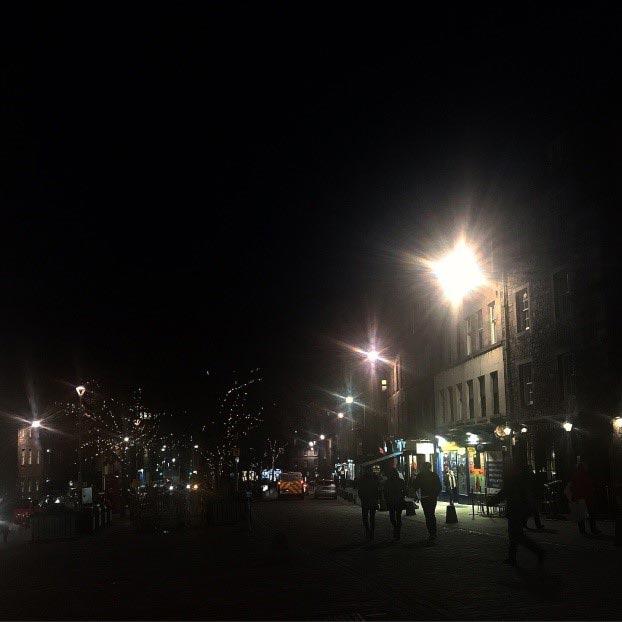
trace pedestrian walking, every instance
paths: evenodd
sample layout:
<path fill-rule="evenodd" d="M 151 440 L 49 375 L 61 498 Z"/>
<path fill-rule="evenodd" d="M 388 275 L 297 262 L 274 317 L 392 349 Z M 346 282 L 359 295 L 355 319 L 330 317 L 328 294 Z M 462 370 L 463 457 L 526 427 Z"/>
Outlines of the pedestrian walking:
<path fill-rule="evenodd" d="M 375 517 L 378 506 L 380 491 L 379 479 L 369 466 L 365 471 L 360 479 L 356 483 L 359 499 L 361 504 L 362 518 L 366 539 L 373 540 L 375 529 Z"/>
<path fill-rule="evenodd" d="M 425 462 L 422 466 L 421 472 L 417 476 L 414 483 L 414 489 L 420 492 L 420 500 L 424 513 L 430 541 L 434 541 L 437 536 L 437 527 L 435 513 L 438 497 L 442 488 L 438 475 L 432 472 L 430 462 Z"/>
<path fill-rule="evenodd" d="M 450 505 L 454 505 L 454 503 L 457 503 L 458 494 L 457 485 L 457 480 L 454 472 L 449 466 L 445 466 L 444 473 L 444 482 L 445 488 L 447 492 Z"/>
<path fill-rule="evenodd" d="M 531 512 L 530 501 L 530 492 L 527 486 L 524 475 L 514 464 L 508 471 L 504 480 L 504 486 L 499 492 L 489 498 L 488 505 L 495 505 L 504 500 L 506 501 L 506 516 L 508 523 L 509 550 L 508 558 L 503 562 L 513 566 L 517 566 L 517 548 L 519 544 L 532 551 L 538 558 L 539 565 L 544 561 L 544 551 L 537 543 L 526 536 L 524 532 L 524 523 Z"/>
<path fill-rule="evenodd" d="M 390 472 L 384 488 L 384 493 L 385 499 L 389 513 L 390 520 L 393 527 L 393 534 L 394 540 L 399 540 L 401 536 L 402 512 L 405 506 L 405 498 L 406 488 L 404 480 L 400 476 L 396 468 L 393 468 Z"/>
<path fill-rule="evenodd" d="M 595 510 L 594 487 L 593 482 L 589 474 L 587 464 L 583 462 L 580 462 L 567 488 L 571 509 L 571 513 L 578 526 L 579 530 L 582 535 L 586 535 L 586 528 L 585 523 L 587 518 L 590 526 L 590 530 L 593 535 L 600 535 L 601 531 L 597 527 L 594 514 Z"/>
<path fill-rule="evenodd" d="M 523 474 L 526 489 L 528 496 L 528 503 L 529 511 L 524 518 L 523 527 L 526 529 L 528 520 L 532 515 L 536 528 L 540 530 L 543 529 L 543 525 L 541 521 L 538 505 L 538 485 L 534 473 L 529 465 L 526 465 Z"/>

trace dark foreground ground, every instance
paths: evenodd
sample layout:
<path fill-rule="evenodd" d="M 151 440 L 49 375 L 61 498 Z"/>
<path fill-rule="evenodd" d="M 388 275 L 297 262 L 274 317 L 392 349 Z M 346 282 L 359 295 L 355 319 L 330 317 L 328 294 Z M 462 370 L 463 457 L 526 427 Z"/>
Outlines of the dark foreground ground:
<path fill-rule="evenodd" d="M 619 619 L 622 614 L 621 553 L 606 536 L 600 539 L 581 539 L 569 523 L 546 521 L 546 532 L 533 535 L 547 547 L 548 555 L 544 568 L 539 570 L 528 552 L 518 554 L 522 569 L 516 570 L 501 564 L 506 552 L 505 523 L 500 519 L 474 519 L 463 509 L 458 525 L 442 526 L 438 543 L 429 546 L 421 515 L 406 518 L 401 542 L 391 542 L 388 514 L 379 512 L 376 541 L 370 545 L 362 539 L 359 508 L 344 501 L 304 500 L 255 503 L 256 531 L 251 537 L 239 526 L 219 527 L 207 532 L 195 531 L 177 534 L 137 535 L 128 524 L 118 523 L 103 533 L 76 541 L 32 545 L 16 542 L 0 549 L 0 616 L 4 619 L 182 619 L 186 618 L 379 620 L 388 619 Z M 441 506 L 439 520 L 445 516 Z"/>

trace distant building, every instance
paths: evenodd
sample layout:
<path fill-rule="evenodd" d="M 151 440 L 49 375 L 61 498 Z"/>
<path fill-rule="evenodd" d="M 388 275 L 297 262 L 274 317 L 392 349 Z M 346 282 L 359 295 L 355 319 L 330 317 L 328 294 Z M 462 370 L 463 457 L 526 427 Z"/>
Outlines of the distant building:
<path fill-rule="evenodd" d="M 74 461 L 73 447 L 65 438 L 49 431 L 42 427 L 29 426 L 18 429 L 17 450 L 17 462 L 18 470 L 17 495 L 23 498 L 40 499 L 47 495 L 66 493 L 72 483 L 71 479 L 73 475 L 75 466 Z"/>

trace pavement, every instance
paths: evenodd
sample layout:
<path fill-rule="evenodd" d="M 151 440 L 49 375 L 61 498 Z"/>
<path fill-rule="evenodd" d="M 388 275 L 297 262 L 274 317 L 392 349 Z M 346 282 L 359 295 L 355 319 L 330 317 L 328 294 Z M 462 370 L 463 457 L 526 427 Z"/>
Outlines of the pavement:
<path fill-rule="evenodd" d="M 359 507 L 342 500 L 317 500 L 306 498 L 254 503 L 255 529 L 251 536 L 243 524 L 174 533 L 138 534 L 128 522 L 117 522 L 102 532 L 70 541 L 33 544 L 24 542 L 0 549 L 0 617 L 7 619 L 285 619 L 312 620 L 465 619 L 618 619 L 622 600 L 619 588 L 620 552 L 613 544 L 609 532 L 598 538 L 580 537 L 571 523 L 545 520 L 545 531 L 530 534 L 548 550 L 544 568 L 539 568 L 529 552 L 519 551 L 519 570 L 501 564 L 507 552 L 506 521 L 471 515 L 471 506 L 458 506 L 459 523 L 444 525 L 444 504 L 438 503 L 439 539 L 430 545 L 421 511 L 404 519 L 402 539 L 394 543 L 387 512 L 378 512 L 375 542 L 369 543 L 363 537 Z"/>

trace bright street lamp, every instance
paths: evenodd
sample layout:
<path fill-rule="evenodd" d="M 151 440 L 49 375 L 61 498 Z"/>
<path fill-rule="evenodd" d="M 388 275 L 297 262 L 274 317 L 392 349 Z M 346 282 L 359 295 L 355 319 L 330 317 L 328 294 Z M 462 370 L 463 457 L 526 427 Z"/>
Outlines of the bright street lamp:
<path fill-rule="evenodd" d="M 309 441 L 308 443 L 309 447 L 313 447 L 314 445 L 314 441 Z"/>
<path fill-rule="evenodd" d="M 86 391 L 86 388 L 82 385 L 80 385 L 76 387 L 76 391 L 79 397 L 82 398 L 82 397 Z"/>
<path fill-rule="evenodd" d="M 466 244 L 464 240 L 460 240 L 450 252 L 432 264 L 432 270 L 439 282 L 447 298 L 454 306 L 458 305 L 467 294 L 483 284 L 484 280 L 483 275 L 473 252 Z"/>
<path fill-rule="evenodd" d="M 341 419 L 344 417 L 344 413 L 343 412 L 339 412 L 338 414 L 337 412 L 337 416 L 340 420 Z"/>
<path fill-rule="evenodd" d="M 322 434 L 319 436 L 320 440 L 325 440 L 325 436 L 326 435 Z"/>
<path fill-rule="evenodd" d="M 563 427 L 566 432 L 570 432 L 573 428 L 573 424 L 570 422 L 567 421 L 563 423 Z"/>
<path fill-rule="evenodd" d="M 125 436 L 123 440 L 127 443 L 130 440 L 128 436 Z"/>
<path fill-rule="evenodd" d="M 506 436 L 511 434 L 512 430 L 509 426 L 506 426 L 503 430 L 503 431 Z"/>
<path fill-rule="evenodd" d="M 373 349 L 366 353 L 366 357 L 367 359 L 370 363 L 374 363 L 378 360 L 379 356 L 379 353 L 375 350 Z"/>
<path fill-rule="evenodd" d="M 354 398 L 350 395 L 345 398 L 345 403 L 348 404 L 352 404 L 354 402 Z"/>
<path fill-rule="evenodd" d="M 41 421 L 39 420 L 33 420 L 31 424 L 32 429 L 33 428 L 37 428 L 41 427 Z"/>

